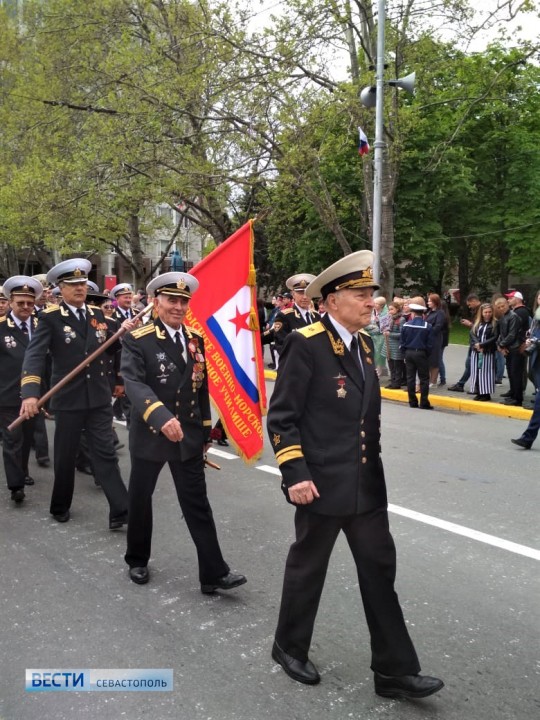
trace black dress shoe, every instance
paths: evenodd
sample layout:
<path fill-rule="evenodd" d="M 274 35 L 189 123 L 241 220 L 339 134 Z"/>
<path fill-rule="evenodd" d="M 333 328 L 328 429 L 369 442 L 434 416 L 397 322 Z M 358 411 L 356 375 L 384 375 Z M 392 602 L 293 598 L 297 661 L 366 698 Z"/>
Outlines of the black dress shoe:
<path fill-rule="evenodd" d="M 76 469 L 83 474 L 92 475 L 94 474 L 93 470 L 90 466 L 80 464 L 82 465 L 76 465 Z"/>
<path fill-rule="evenodd" d="M 304 662 L 294 658 L 281 649 L 277 642 L 274 642 L 272 650 L 272 657 L 283 669 L 289 677 L 299 682 L 310 685 L 314 685 L 320 683 L 320 676 L 315 666 L 309 659 Z"/>
<path fill-rule="evenodd" d="M 520 402 L 514 399 L 510 398 L 504 402 L 505 406 L 513 406 L 520 407 L 522 406 L 522 402 Z"/>
<path fill-rule="evenodd" d="M 434 406 L 428 403 L 426 404 L 421 404 L 418 406 L 422 409 L 426 409 L 430 410 L 434 409 Z"/>
<path fill-rule="evenodd" d="M 130 579 L 135 583 L 140 585 L 148 583 L 149 579 L 149 572 L 147 567 L 134 567 L 129 569 L 129 573 Z"/>
<path fill-rule="evenodd" d="M 409 403 L 409 406 L 412 408 L 417 408 L 419 407 L 418 403 Z"/>
<path fill-rule="evenodd" d="M 36 458 L 36 460 L 39 466 L 44 467 L 49 467 L 50 465 L 50 460 L 47 456 L 42 458 Z"/>
<path fill-rule="evenodd" d="M 126 417 L 123 413 L 122 415 L 115 415 L 114 417 L 116 420 L 121 422 L 126 421 Z"/>
<path fill-rule="evenodd" d="M 416 675 L 408 675 L 395 677 L 387 676 L 374 672 L 375 692 L 380 696 L 389 698 L 400 697 L 415 699 L 424 698 L 437 692 L 444 687 L 443 681 L 435 677 Z"/>
<path fill-rule="evenodd" d="M 454 392 L 464 392 L 464 386 L 457 383 L 453 385 L 448 387 L 448 390 Z"/>
<path fill-rule="evenodd" d="M 128 521 L 127 514 L 116 518 L 111 518 L 109 521 L 109 529 L 112 530 L 120 529 L 122 527 L 127 524 Z"/>
<path fill-rule="evenodd" d="M 510 391 L 508 391 L 506 392 L 501 394 L 500 397 L 505 398 L 510 398 L 512 396 Z"/>
<path fill-rule="evenodd" d="M 70 517 L 70 511 L 68 510 L 67 512 L 54 514 L 53 513 L 53 517 L 57 522 L 62 523 L 69 521 Z"/>
<path fill-rule="evenodd" d="M 227 590 L 235 588 L 246 583 L 247 579 L 244 575 L 232 572 L 231 571 L 217 580 L 213 583 L 201 584 L 201 592 L 204 594 L 212 594 L 216 589 Z"/>
<path fill-rule="evenodd" d="M 25 476 L 25 480 L 24 481 L 25 485 L 30 486 L 34 485 L 35 483 L 34 479 L 30 476 Z"/>
<path fill-rule="evenodd" d="M 11 491 L 11 499 L 17 504 L 18 504 L 22 503 L 25 497 L 24 489 L 23 488 L 19 488 Z"/>
<path fill-rule="evenodd" d="M 530 450 L 532 446 L 532 442 L 530 442 L 526 441 L 521 438 L 516 438 L 518 439 L 511 439 L 512 443 L 521 447 L 527 450 Z"/>
<path fill-rule="evenodd" d="M 217 442 L 218 445 L 221 446 L 229 446 L 229 444 L 227 440 L 225 439 L 219 439 Z"/>

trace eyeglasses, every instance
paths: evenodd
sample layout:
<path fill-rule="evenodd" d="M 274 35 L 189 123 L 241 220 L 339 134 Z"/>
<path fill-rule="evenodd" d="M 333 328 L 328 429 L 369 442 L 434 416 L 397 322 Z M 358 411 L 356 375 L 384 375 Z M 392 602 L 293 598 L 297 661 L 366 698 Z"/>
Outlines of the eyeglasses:
<path fill-rule="evenodd" d="M 112 305 L 110 304 L 104 304 L 100 307 L 103 309 L 112 309 Z"/>
<path fill-rule="evenodd" d="M 14 304 L 20 307 L 26 306 L 29 307 L 33 307 L 35 303 L 32 301 L 14 301 Z"/>

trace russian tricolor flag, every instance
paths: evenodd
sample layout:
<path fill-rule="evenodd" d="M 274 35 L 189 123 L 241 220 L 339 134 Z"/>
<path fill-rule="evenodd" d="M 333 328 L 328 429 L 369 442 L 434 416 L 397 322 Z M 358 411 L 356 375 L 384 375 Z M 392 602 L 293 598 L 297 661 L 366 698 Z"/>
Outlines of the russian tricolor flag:
<path fill-rule="evenodd" d="M 367 137 L 361 127 L 358 127 L 359 137 L 358 152 L 361 156 L 369 153 L 369 145 Z"/>

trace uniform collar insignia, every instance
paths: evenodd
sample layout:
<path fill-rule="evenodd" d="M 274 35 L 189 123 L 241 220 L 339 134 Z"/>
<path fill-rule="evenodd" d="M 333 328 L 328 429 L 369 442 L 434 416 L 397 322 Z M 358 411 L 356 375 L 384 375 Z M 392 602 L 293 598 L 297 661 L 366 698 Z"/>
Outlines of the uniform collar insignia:
<path fill-rule="evenodd" d="M 165 340 L 167 335 L 166 331 L 161 329 L 156 323 L 155 327 L 155 331 L 157 338 L 161 340 Z"/>
<path fill-rule="evenodd" d="M 340 338 L 335 338 L 332 332 L 327 329 L 326 331 L 331 343 L 334 353 L 339 356 L 345 356 L 345 346 L 343 340 L 339 337 Z"/>

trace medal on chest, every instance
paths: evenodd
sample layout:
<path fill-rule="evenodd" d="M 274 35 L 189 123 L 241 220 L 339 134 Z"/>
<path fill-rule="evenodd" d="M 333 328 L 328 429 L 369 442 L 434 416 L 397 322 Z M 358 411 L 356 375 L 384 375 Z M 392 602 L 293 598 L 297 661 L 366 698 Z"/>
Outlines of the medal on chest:
<path fill-rule="evenodd" d="M 72 342 L 72 340 L 76 338 L 76 333 L 70 326 L 66 325 L 63 327 L 64 335 L 64 339 L 66 344 L 68 344 Z"/>
<path fill-rule="evenodd" d="M 347 394 L 347 389 L 346 391 L 345 383 L 347 376 L 340 374 L 338 376 L 334 376 L 337 382 L 337 397 L 341 399 L 345 398 Z"/>

